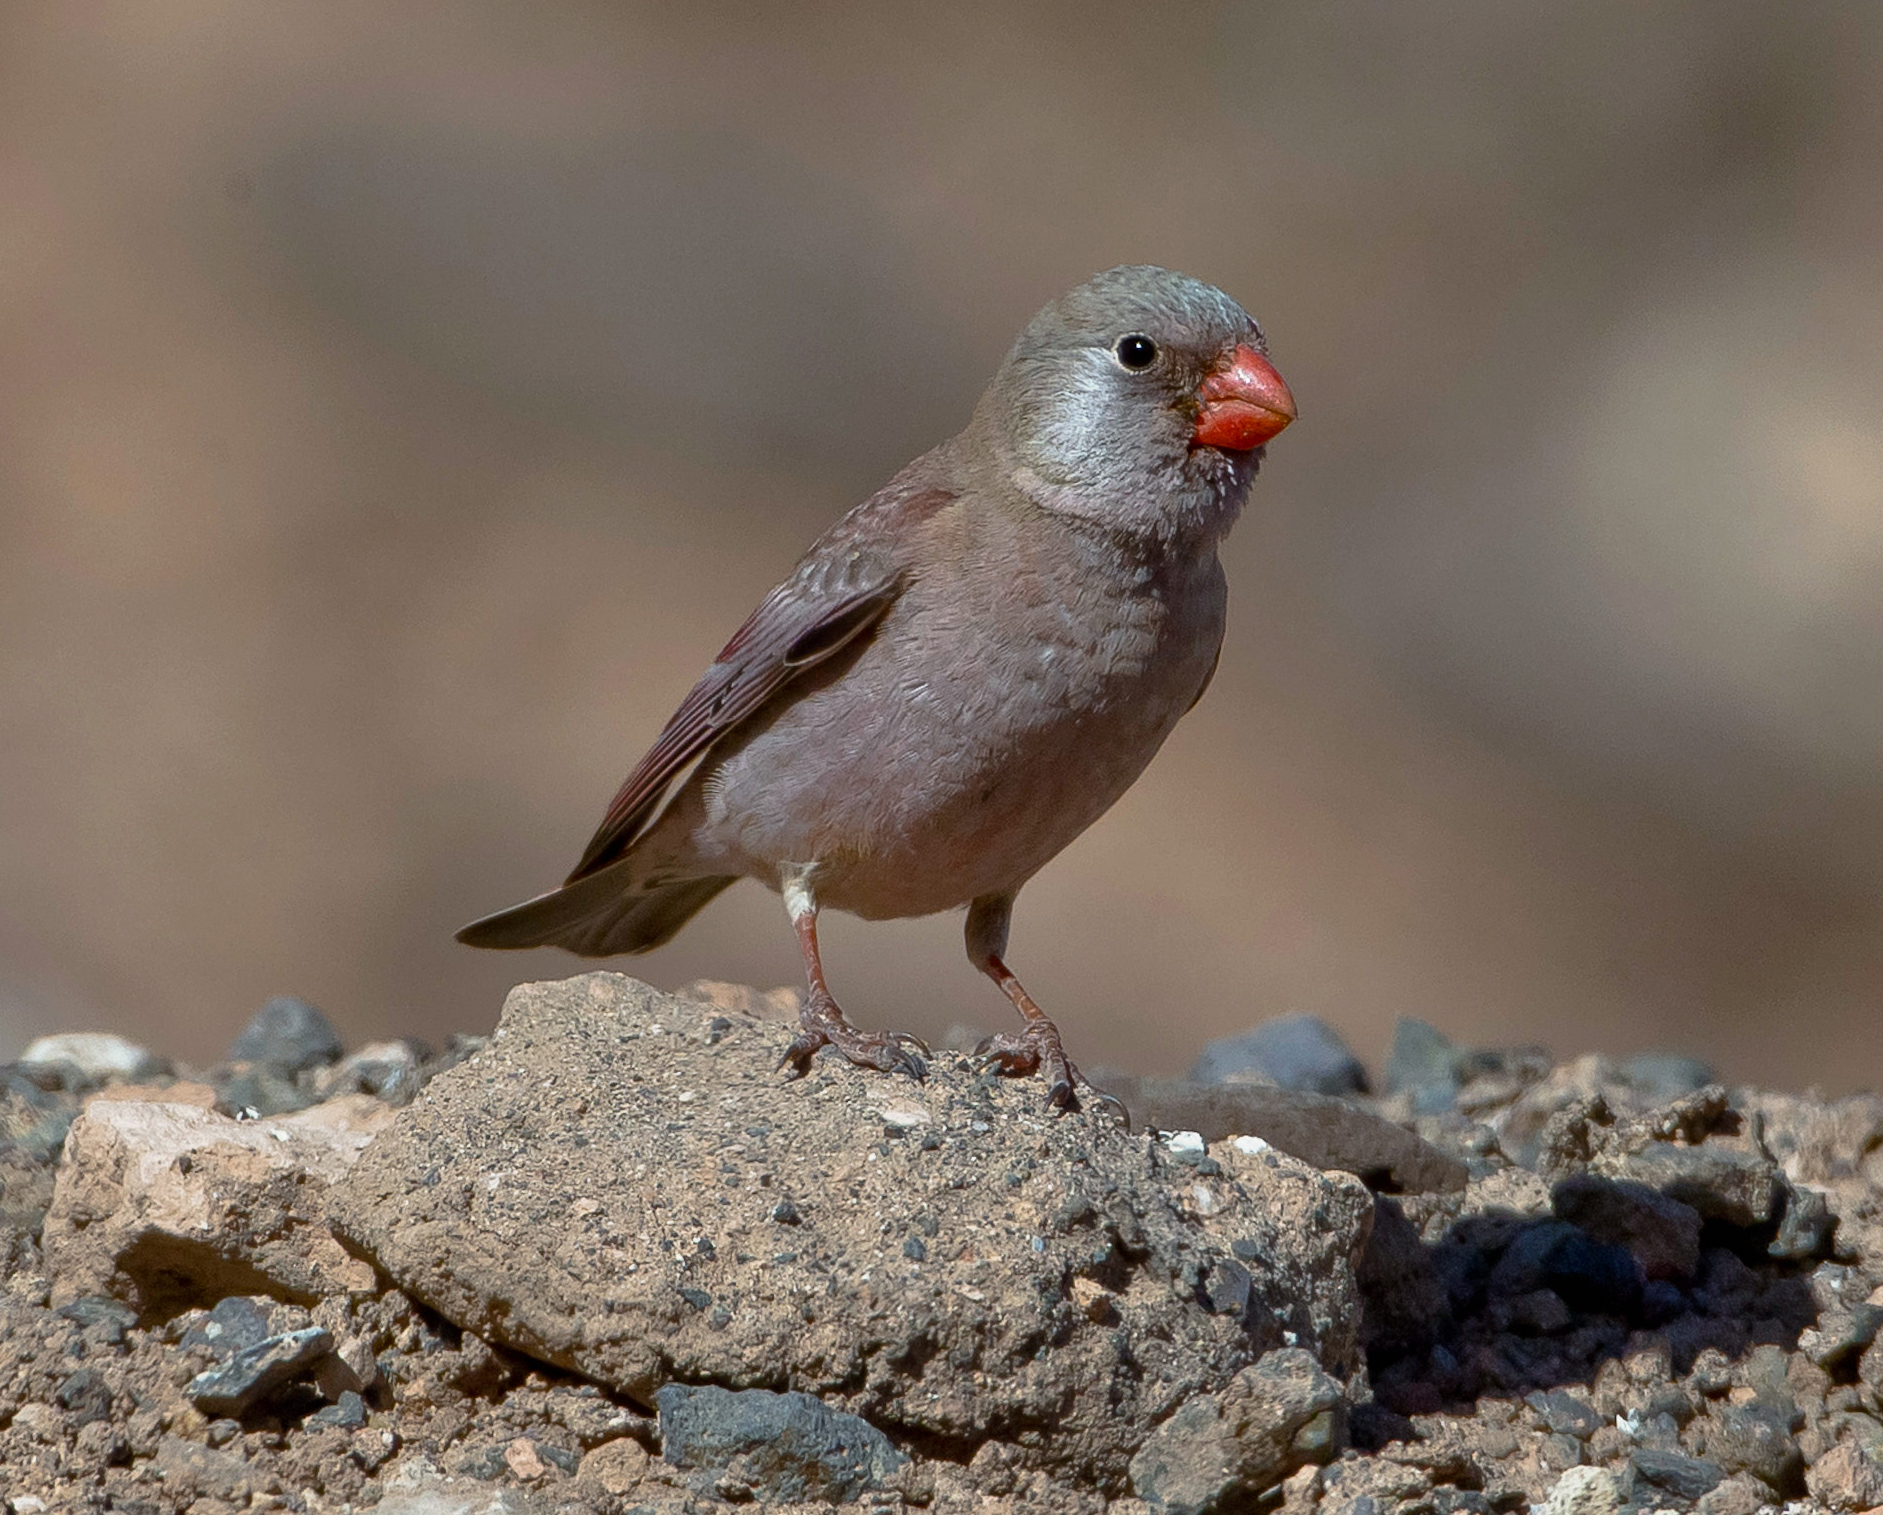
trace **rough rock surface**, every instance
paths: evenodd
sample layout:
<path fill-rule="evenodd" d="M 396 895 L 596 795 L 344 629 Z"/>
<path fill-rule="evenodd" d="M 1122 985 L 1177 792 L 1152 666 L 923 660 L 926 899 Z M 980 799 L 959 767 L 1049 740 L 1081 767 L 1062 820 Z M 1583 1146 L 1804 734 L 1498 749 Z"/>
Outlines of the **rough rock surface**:
<path fill-rule="evenodd" d="M 268 1289 L 307 1303 L 333 1292 L 371 1291 L 373 1270 L 340 1247 L 324 1224 L 324 1194 L 390 1117 L 382 1106 L 356 1097 L 270 1120 L 238 1121 L 191 1105 L 157 1100 L 94 1100 L 72 1124 L 41 1241 L 56 1278 L 55 1306 L 89 1294 L 112 1294 L 154 1314 L 209 1291 L 210 1297 Z"/>
<path fill-rule="evenodd" d="M 1373 1213 L 1363 1186 L 1267 1150 L 1206 1175 L 1145 1133 L 1129 1134 L 1102 1113 L 1054 1117 L 1028 1084 L 975 1074 L 965 1058 L 938 1056 L 926 1086 L 822 1062 L 803 1088 L 781 1089 L 776 1070 L 788 1027 L 663 996 L 621 975 L 599 974 L 515 990 L 486 1052 L 440 1078 L 334 1191 L 333 1213 L 343 1233 L 410 1293 L 464 1328 L 595 1380 L 645 1404 L 670 1382 L 798 1389 L 901 1433 L 965 1445 L 996 1438 L 1021 1448 L 1021 1462 L 1113 1486 L 1150 1430 L 1192 1395 L 1220 1390 L 1267 1348 L 1298 1341 L 1344 1379 L 1357 1369 L 1355 1262 Z"/>
<path fill-rule="evenodd" d="M 0 1508 L 211 1515 L 243 1510 L 424 1515 L 669 1515 L 725 1510 L 1197 1512 L 1353 1515 L 1691 1510 L 1700 1515 L 1877 1508 L 1883 1493 L 1883 1102 L 1717 1089 L 1690 1058 L 1552 1061 L 1535 1050 L 1455 1049 L 1428 1026 L 1400 1037 L 1383 1097 L 1350 1103 L 1282 1089 L 1156 1082 L 1141 1110 L 1202 1112 L 1213 1124 L 1128 1134 L 1097 1120 L 1047 1121 L 1028 1094 L 941 1057 L 924 1088 L 820 1062 L 805 1084 L 738 1071 L 780 1040 L 791 997 L 711 984 L 677 1001 L 618 979 L 533 989 L 536 1038 L 550 1002 L 651 1017 L 640 1037 L 546 1066 L 510 1032 L 487 1048 L 386 1042 L 299 1068 L 243 1058 L 197 1074 L 127 1048 L 0 1068 L 0 1441 Z M 503 1248 L 452 1231 L 474 1262 L 432 1259 L 409 1277 L 481 1278 L 476 1326 L 466 1330 L 339 1243 L 328 1212 L 399 1250 L 381 1206 L 467 1175 L 474 1194 L 427 1199 L 431 1225 L 461 1213 L 517 1228 Z M 574 1279 L 663 1332 L 648 1358 L 601 1330 L 610 1360 L 654 1363 L 630 1390 L 531 1355 L 561 1314 L 544 1301 Z M 268 1152 L 286 1159 L 232 1206 L 211 1191 L 195 1231 L 136 1227 L 199 1171 L 234 1173 Z M 577 1113 L 558 1090 L 592 1086 L 605 1064 L 616 1101 Z M 351 1090 L 304 1120 L 238 1119 L 262 1098 L 296 1110 Z M 308 1257 L 344 1258 L 353 1272 L 288 1267 L 286 1236 Z M 614 1171 L 576 1162 L 578 1136 L 613 1152 Z M 122 1140 L 181 1123 L 189 1142 Z M 601 1131 L 618 1108 L 638 1145 Z M 734 1326 L 741 1314 L 778 1319 L 771 1333 Z M 454 1112 L 429 1149 L 408 1139 Z M 388 1122 L 349 1177 L 345 1158 Z"/>

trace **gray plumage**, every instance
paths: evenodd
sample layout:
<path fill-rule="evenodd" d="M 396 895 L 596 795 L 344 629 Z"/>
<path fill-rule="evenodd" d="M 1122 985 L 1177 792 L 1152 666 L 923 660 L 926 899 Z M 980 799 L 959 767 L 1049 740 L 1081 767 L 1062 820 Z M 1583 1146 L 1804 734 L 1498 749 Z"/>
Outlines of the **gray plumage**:
<path fill-rule="evenodd" d="M 1124 793 L 1209 681 L 1223 636 L 1226 585 L 1215 549 L 1240 512 L 1262 448 L 1202 445 L 1202 389 L 1233 355 L 1266 350 L 1257 325 L 1220 290 L 1159 268 L 1123 267 L 1099 275 L 1042 310 L 1021 333 L 961 434 L 923 455 L 822 535 L 722 651 L 623 787 L 577 868 L 563 888 L 466 927 L 459 939 L 485 947 L 563 946 L 586 957 L 644 951 L 663 943 L 731 881 L 748 876 L 786 893 L 796 918 L 826 905 L 872 919 L 912 916 L 983 902 L 970 926 L 997 965 L 1011 899 L 1025 882 Z M 821 1033 L 858 1061 L 904 1067 L 917 1060 Z M 1155 361 L 1136 371 L 1119 354 L 1126 335 L 1154 343 Z M 821 984 L 813 933 L 806 951 L 816 997 Z M 1277 431 L 1294 411 L 1266 395 Z"/>

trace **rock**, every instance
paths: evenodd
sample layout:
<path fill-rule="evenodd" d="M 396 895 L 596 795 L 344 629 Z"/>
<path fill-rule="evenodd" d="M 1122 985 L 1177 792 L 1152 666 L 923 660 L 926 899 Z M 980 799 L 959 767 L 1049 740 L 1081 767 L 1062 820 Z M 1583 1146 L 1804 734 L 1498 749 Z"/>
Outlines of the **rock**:
<path fill-rule="evenodd" d="M 1461 1080 L 1460 1053 L 1454 1043 L 1430 1024 L 1415 1018 L 1403 1017 L 1397 1021 L 1384 1068 L 1383 1087 L 1387 1094 L 1410 1093 L 1420 1113 L 1433 1113 L 1448 1108 Z"/>
<path fill-rule="evenodd" d="M 1664 1051 L 1648 1051 L 1623 1059 L 1617 1070 L 1620 1078 L 1651 1104 L 1664 1103 L 1697 1091 L 1715 1081 L 1714 1071 L 1705 1063 L 1687 1055 Z"/>
<path fill-rule="evenodd" d="M 1126 1105 L 1136 1126 L 1195 1132 L 1210 1143 L 1238 1135 L 1256 1138 L 1321 1170 L 1349 1172 L 1372 1185 L 1409 1193 L 1462 1190 L 1469 1174 L 1464 1164 L 1411 1132 L 1345 1100 L 1303 1091 L 1256 1085 L 1204 1085 L 1185 1080 L 1142 1078 L 1107 1072 L 1103 1086 Z"/>
<path fill-rule="evenodd" d="M 228 1061 L 265 1065 L 291 1074 L 332 1064 L 343 1056 L 344 1046 L 334 1026 L 318 1008 L 299 998 L 283 996 L 268 1000 L 249 1021 L 229 1050 Z"/>
<path fill-rule="evenodd" d="M 648 1468 L 649 1458 L 645 1449 L 631 1437 L 621 1436 L 596 1446 L 585 1454 L 579 1466 L 578 1476 L 581 1481 L 595 1485 L 608 1495 L 619 1496 L 629 1493 L 643 1478 Z"/>
<path fill-rule="evenodd" d="M 322 1101 L 346 1094 L 368 1094 L 394 1107 L 409 1104 L 428 1080 L 424 1067 L 429 1049 L 410 1038 L 369 1043 L 326 1070 L 315 1080 L 315 1091 Z"/>
<path fill-rule="evenodd" d="M 78 1106 L 77 1098 L 40 1087 L 27 1071 L 15 1066 L 0 1067 L 0 1225 L 14 1226 L 25 1232 L 37 1230 L 51 1201 L 56 1163 Z"/>
<path fill-rule="evenodd" d="M 1813 1497 L 1833 1510 L 1868 1510 L 1883 1505 L 1883 1469 L 1872 1452 L 1851 1442 L 1843 1442 L 1829 1450 L 1812 1465 L 1806 1476 L 1807 1487 Z"/>
<path fill-rule="evenodd" d="M 1588 1174 L 1575 1174 L 1554 1186 L 1551 1196 L 1554 1213 L 1599 1241 L 1624 1247 L 1637 1259 L 1648 1279 L 1691 1280 L 1699 1266 L 1701 1215 L 1689 1205 L 1637 1183 L 1608 1180 Z"/>
<path fill-rule="evenodd" d="M 1052 1116 L 1030 1084 L 976 1075 L 967 1059 L 937 1055 L 925 1086 L 820 1059 L 808 1081 L 787 1084 L 774 1071 L 789 1028 L 658 993 L 620 975 L 599 974 L 516 989 L 488 1048 L 432 1082 L 333 1192 L 335 1223 L 409 1292 L 462 1327 L 649 1403 L 668 1382 L 782 1386 L 899 1432 L 977 1443 L 1005 1425 L 1056 1425 L 1023 1456 L 1091 1478 L 1118 1477 L 1151 1428 L 1194 1393 L 1222 1389 L 1285 1330 L 1353 1370 L 1358 1301 L 1351 1268 L 1372 1211 L 1363 1189 L 1270 1151 L 1215 1179 L 1097 1112 Z M 1245 1308 L 1214 1311 L 1207 1291 L 1234 1263 L 1250 1276 Z M 1101 1313 L 1072 1289 L 1083 1277 L 1111 1296 Z M 904 1253 L 909 1236 L 924 1241 L 924 1260 Z"/>
<path fill-rule="evenodd" d="M 350 1167 L 388 1111 L 366 1112 L 353 1103 L 268 1121 L 239 1122 L 183 1104 L 102 1101 L 91 1104 L 73 1124 L 42 1238 L 56 1306 L 93 1293 L 123 1298 L 145 1313 L 254 1291 L 258 1283 L 285 1298 L 303 1300 L 375 1287 L 371 1267 L 346 1252 L 327 1229 L 323 1215 L 327 1185 Z"/>
<path fill-rule="evenodd" d="M 226 1363 L 196 1376 L 185 1389 L 189 1398 L 205 1415 L 238 1418 L 285 1385 L 312 1369 L 315 1363 L 332 1352 L 334 1344 L 331 1334 L 321 1327 L 310 1327 L 272 1337 L 234 1353 Z"/>
<path fill-rule="evenodd" d="M 1631 1462 L 1638 1479 L 1665 1493 L 1689 1502 L 1696 1500 L 1718 1485 L 1725 1476 L 1725 1470 L 1716 1462 L 1672 1452 L 1639 1447 L 1632 1455 Z"/>
<path fill-rule="evenodd" d="M 1782 1206 L 1778 1233 L 1766 1248 L 1770 1256 L 1786 1261 L 1803 1262 L 1827 1256 L 1831 1252 L 1836 1220 L 1825 1197 L 1817 1191 L 1780 1180 Z"/>
<path fill-rule="evenodd" d="M 1586 1440 L 1600 1427 L 1602 1420 L 1592 1407 L 1583 1400 L 1563 1390 L 1533 1391 L 1525 1400 L 1541 1417 L 1552 1432 Z"/>
<path fill-rule="evenodd" d="M 1623 1508 L 1626 1502 L 1620 1477 L 1606 1468 L 1579 1465 L 1568 1468 L 1556 1482 L 1547 1499 L 1539 1508 L 1540 1515 L 1612 1515 Z"/>
<path fill-rule="evenodd" d="M 1311 1355 L 1298 1349 L 1281 1349 L 1239 1373 L 1225 1390 L 1191 1397 L 1151 1435 L 1130 1463 L 1131 1489 L 1154 1510 L 1179 1515 L 1198 1515 L 1228 1502 L 1252 1496 L 1277 1483 L 1305 1462 L 1329 1462 L 1340 1449 L 1344 1400 L 1340 1385 L 1323 1372 Z"/>
<path fill-rule="evenodd" d="M 1736 1474 L 1726 1479 L 1695 1503 L 1696 1515 L 1754 1515 L 1775 1502 L 1772 1490 L 1760 1481 L 1747 1474 Z"/>
<path fill-rule="evenodd" d="M 375 1515 L 551 1515 L 557 1507 L 544 1497 L 513 1487 L 493 1487 L 490 1483 L 454 1478 L 423 1481 L 414 1487 L 396 1489 L 383 1497 L 373 1508 Z"/>
<path fill-rule="evenodd" d="M 335 1402 L 315 1412 L 309 1419 L 313 1422 L 353 1430 L 365 1425 L 368 1418 L 364 1402 L 360 1394 L 352 1390 L 344 1390 L 339 1393 Z"/>
<path fill-rule="evenodd" d="M 154 1459 L 156 1471 L 163 1477 L 165 1494 L 179 1501 L 179 1508 L 191 1508 L 190 1502 L 206 1498 L 230 1500 L 240 1509 L 256 1490 L 256 1480 L 244 1457 L 238 1452 L 220 1450 L 167 1434 L 161 1441 Z"/>
<path fill-rule="evenodd" d="M 272 1302 L 263 1296 L 249 1297 L 234 1295 L 220 1300 L 184 1332 L 180 1344 L 186 1348 L 200 1346 L 206 1348 L 220 1361 L 227 1361 L 239 1352 L 257 1345 L 277 1333 Z"/>
<path fill-rule="evenodd" d="M 668 1385 L 656 1393 L 664 1462 L 699 1474 L 702 1489 L 733 1487 L 748 1491 L 739 1497 L 785 1502 L 856 1500 L 867 1491 L 887 1489 L 906 1460 L 880 1431 L 859 1417 L 839 1412 L 809 1394 Z"/>
<path fill-rule="evenodd" d="M 1543 1222 L 1524 1227 L 1505 1249 L 1491 1273 L 1488 1285 L 1493 1293 L 1512 1300 L 1547 1288 L 1577 1310 L 1627 1317 L 1636 1313 L 1642 1284 L 1634 1259 L 1623 1247 L 1597 1241 L 1565 1222 Z"/>
<path fill-rule="evenodd" d="M 18 1061 L 25 1067 L 69 1066 L 77 1071 L 85 1088 L 113 1081 L 140 1081 L 169 1073 L 170 1065 L 131 1041 L 110 1033 L 65 1033 L 39 1037 L 29 1045 Z"/>
<path fill-rule="evenodd" d="M 1799 1338 L 1799 1347 L 1813 1363 L 1828 1370 L 1834 1369 L 1852 1357 L 1860 1357 L 1876 1338 L 1883 1321 L 1883 1305 L 1865 1302 L 1850 1308 L 1836 1308 L 1822 1312 L 1815 1327 L 1804 1331 Z"/>
<path fill-rule="evenodd" d="M 1792 1435 L 1788 1417 L 1766 1404 L 1713 1404 L 1704 1423 L 1704 1454 L 1729 1472 L 1748 1472 L 1782 1494 L 1794 1493 L 1800 1485 L 1802 1457 Z"/>
<path fill-rule="evenodd" d="M 1731 1147 L 1713 1140 L 1697 1147 L 1656 1141 L 1633 1150 L 1606 1154 L 1591 1163 L 1590 1172 L 1635 1184 L 1692 1207 L 1704 1220 L 1716 1220 L 1745 1229 L 1774 1220 L 1783 1186 L 1772 1160 L 1750 1145 Z"/>
<path fill-rule="evenodd" d="M 1280 1087 L 1332 1096 L 1366 1093 L 1368 1086 L 1365 1069 L 1334 1030 L 1316 1016 L 1300 1014 L 1272 1019 L 1249 1031 L 1206 1044 L 1188 1076 L 1200 1084 L 1268 1081 Z"/>

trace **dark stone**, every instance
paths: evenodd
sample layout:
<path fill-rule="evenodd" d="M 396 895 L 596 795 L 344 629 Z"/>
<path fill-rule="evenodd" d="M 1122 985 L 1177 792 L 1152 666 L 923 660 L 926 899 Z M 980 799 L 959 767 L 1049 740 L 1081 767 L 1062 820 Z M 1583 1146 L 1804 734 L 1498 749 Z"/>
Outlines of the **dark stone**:
<path fill-rule="evenodd" d="M 1809 1345 L 1800 1341 L 1811 1361 L 1829 1371 L 1852 1357 L 1861 1355 L 1876 1337 L 1883 1324 L 1883 1306 L 1860 1302 L 1852 1308 L 1828 1310 L 1820 1317 Z"/>
<path fill-rule="evenodd" d="M 1221 1084 L 1240 1074 L 1255 1073 L 1281 1087 L 1333 1096 L 1367 1093 L 1368 1083 L 1365 1069 L 1335 1031 L 1316 1016 L 1301 1014 L 1274 1018 L 1249 1031 L 1207 1043 L 1190 1072 L 1190 1078 L 1202 1084 Z"/>
<path fill-rule="evenodd" d="M 96 1333 L 95 1338 L 113 1346 L 121 1344 L 126 1331 L 136 1323 L 136 1312 L 122 1301 L 99 1295 L 88 1295 L 75 1300 L 59 1309 L 58 1315 Z"/>
<path fill-rule="evenodd" d="M 336 1403 L 321 1409 L 307 1418 L 310 1424 L 334 1426 L 349 1430 L 355 1430 L 365 1426 L 368 1417 L 361 1395 L 351 1390 L 341 1391 Z"/>
<path fill-rule="evenodd" d="M 236 1352 L 226 1363 L 194 1377 L 184 1392 L 204 1415 L 238 1418 L 277 1390 L 296 1379 L 334 1349 L 330 1333 L 316 1326 L 278 1335 Z"/>
<path fill-rule="evenodd" d="M 1796 1263 L 1829 1255 L 1836 1222 L 1823 1195 L 1813 1190 L 1793 1186 L 1788 1183 L 1783 1186 L 1783 1206 L 1778 1233 L 1767 1249 L 1772 1257 Z"/>
<path fill-rule="evenodd" d="M 1783 1495 L 1802 1488 L 1803 1461 L 1791 1431 L 1790 1418 L 1781 1409 L 1757 1402 L 1747 1405 L 1715 1404 L 1710 1408 L 1705 1431 L 1705 1454 L 1729 1473 L 1743 1471 L 1753 1475 Z"/>
<path fill-rule="evenodd" d="M 299 998 L 284 996 L 271 999 L 254 1014 L 229 1050 L 228 1061 L 265 1065 L 291 1073 L 325 1066 L 339 1060 L 345 1049 L 336 1030 L 318 1008 Z"/>
<path fill-rule="evenodd" d="M 1551 1432 L 1586 1440 L 1602 1425 L 1602 1419 L 1590 1405 L 1564 1390 L 1534 1391 L 1525 1400 L 1543 1419 Z"/>
<path fill-rule="evenodd" d="M 1632 1455 L 1631 1461 L 1638 1478 L 1683 1500 L 1696 1501 L 1723 1481 L 1727 1471 L 1716 1462 L 1675 1452 L 1639 1448 Z"/>
<path fill-rule="evenodd" d="M 880 1431 L 861 1418 L 832 1410 L 819 1399 L 806 1394 L 668 1384 L 656 1392 L 664 1460 L 675 1466 L 701 1473 L 708 1484 L 727 1476 L 750 1487 L 758 1498 L 779 1502 L 854 1501 L 867 1490 L 885 1488 L 906 1460 Z"/>
<path fill-rule="evenodd" d="M 267 1302 L 243 1296 L 229 1296 L 217 1302 L 206 1318 L 191 1327 L 181 1339 L 184 1347 L 205 1346 L 221 1361 L 226 1362 L 238 1352 L 256 1346 L 276 1334 L 271 1306 Z"/>
<path fill-rule="evenodd" d="M 70 1374 L 60 1385 L 57 1394 L 58 1403 L 71 1415 L 74 1424 L 81 1426 L 93 1421 L 107 1420 L 111 1415 L 112 1394 L 102 1375 L 96 1369 L 84 1368 Z"/>
<path fill-rule="evenodd" d="M 1598 1241 L 1566 1222 L 1540 1222 L 1525 1229 L 1514 1238 L 1492 1272 L 1489 1282 L 1490 1292 L 1510 1299 L 1544 1289 L 1554 1290 L 1573 1310 L 1631 1317 L 1639 1308 L 1642 1282 L 1638 1266 L 1626 1248 Z"/>
<path fill-rule="evenodd" d="M 1202 1296 L 1207 1308 L 1214 1314 L 1239 1316 L 1246 1312 L 1251 1297 L 1253 1282 L 1248 1270 L 1232 1259 L 1221 1259 L 1210 1267 L 1202 1288 Z"/>
<path fill-rule="evenodd" d="M 1232 1135 L 1257 1136 L 1282 1152 L 1318 1168 L 1352 1173 L 1374 1188 L 1410 1193 L 1463 1190 L 1469 1177 L 1464 1163 L 1414 1134 L 1345 1099 L 1265 1085 L 1204 1085 L 1185 1079 L 1145 1078 L 1106 1070 L 1102 1085 L 1128 1108 L 1134 1127 L 1197 1132 L 1211 1143 Z"/>

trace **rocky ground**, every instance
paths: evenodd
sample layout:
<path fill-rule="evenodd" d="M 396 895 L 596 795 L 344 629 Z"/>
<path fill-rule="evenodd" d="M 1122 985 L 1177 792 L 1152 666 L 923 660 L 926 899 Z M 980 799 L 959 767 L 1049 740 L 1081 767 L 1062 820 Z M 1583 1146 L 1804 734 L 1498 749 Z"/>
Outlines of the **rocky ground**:
<path fill-rule="evenodd" d="M 925 1085 L 821 1060 L 803 1083 L 778 1078 L 791 996 L 702 984 L 680 998 L 603 973 L 517 989 L 494 1036 L 434 1051 L 405 1041 L 345 1051 L 317 1010 L 272 1001 L 214 1070 L 181 1069 L 114 1037 L 48 1037 L 0 1074 L 0 1484 L 7 1510 L 464 1512 L 1001 1509 L 1440 1515 L 1453 1511 L 1869 1509 L 1883 1498 L 1883 1104 L 1724 1089 L 1687 1058 L 1553 1061 L 1535 1050 L 1461 1051 L 1419 1023 L 1402 1024 L 1379 1085 L 1318 1022 L 1283 1019 L 1210 1049 L 1188 1080 L 1106 1079 L 1134 1116 L 1046 1114 L 1037 1085 L 985 1076 L 963 1052 L 938 1050 Z"/>

